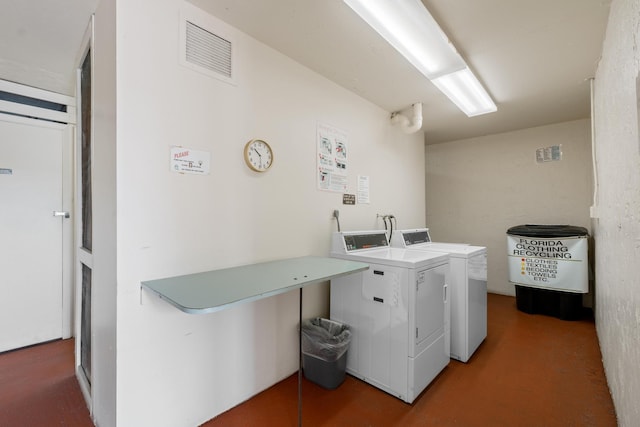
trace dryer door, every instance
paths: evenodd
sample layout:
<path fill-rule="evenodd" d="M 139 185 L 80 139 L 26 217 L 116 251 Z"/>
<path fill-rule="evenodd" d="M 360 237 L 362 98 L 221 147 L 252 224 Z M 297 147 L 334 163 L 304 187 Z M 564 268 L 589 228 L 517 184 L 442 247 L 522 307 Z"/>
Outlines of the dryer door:
<path fill-rule="evenodd" d="M 449 269 L 448 263 L 440 266 L 425 270 L 420 271 L 416 273 L 415 329 L 415 338 L 414 355 L 419 354 L 432 343 L 444 334 L 445 322 L 445 300 L 447 297 L 445 294 L 445 276 Z"/>

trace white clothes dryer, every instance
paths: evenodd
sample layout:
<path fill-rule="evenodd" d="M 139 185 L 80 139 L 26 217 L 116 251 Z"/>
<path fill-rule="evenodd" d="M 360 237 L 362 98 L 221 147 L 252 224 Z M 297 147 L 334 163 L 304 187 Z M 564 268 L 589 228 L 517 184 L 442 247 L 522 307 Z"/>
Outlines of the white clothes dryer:
<path fill-rule="evenodd" d="M 487 260 L 486 247 L 449 243 L 432 243 L 427 228 L 422 229 L 400 230 L 395 232 L 392 238 L 392 246 L 413 250 L 436 251 L 450 254 L 450 272 L 447 278 L 447 282 L 450 287 L 450 357 L 466 363 L 487 336 Z"/>
<path fill-rule="evenodd" d="M 411 403 L 448 364 L 449 356 L 445 346 L 445 303 L 448 299 L 445 278 L 449 271 L 449 254 L 390 248 L 384 231 L 362 231 L 358 232 L 337 232 L 333 234 L 331 257 L 361 261 L 369 264 L 370 268 L 364 272 L 331 280 L 330 314 L 331 319 L 348 325 L 352 332 L 351 344 L 347 354 L 347 372 L 407 402 Z"/>

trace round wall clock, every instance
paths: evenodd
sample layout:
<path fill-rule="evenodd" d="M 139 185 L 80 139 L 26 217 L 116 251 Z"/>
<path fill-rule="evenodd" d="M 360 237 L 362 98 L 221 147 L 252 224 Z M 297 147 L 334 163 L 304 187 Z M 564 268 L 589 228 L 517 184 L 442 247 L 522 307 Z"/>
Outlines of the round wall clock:
<path fill-rule="evenodd" d="M 246 163 L 249 168 L 257 172 L 264 172 L 270 168 L 273 163 L 273 151 L 267 142 L 259 139 L 253 139 L 246 144 L 244 148 L 244 158 Z"/>

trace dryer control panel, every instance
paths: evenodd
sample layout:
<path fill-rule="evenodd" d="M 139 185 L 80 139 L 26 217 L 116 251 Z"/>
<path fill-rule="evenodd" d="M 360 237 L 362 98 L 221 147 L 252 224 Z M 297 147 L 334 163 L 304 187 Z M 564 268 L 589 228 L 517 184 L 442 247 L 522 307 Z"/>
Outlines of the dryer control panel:
<path fill-rule="evenodd" d="M 370 232 L 363 231 L 361 232 L 335 232 L 333 236 L 332 249 L 333 252 L 342 253 L 348 253 L 365 249 L 388 248 L 389 244 L 385 231 L 376 231 Z"/>
<path fill-rule="evenodd" d="M 428 229 L 419 229 L 412 231 L 402 231 L 397 234 L 401 235 L 406 247 L 409 247 L 413 245 L 427 243 L 431 242 L 431 240 Z"/>

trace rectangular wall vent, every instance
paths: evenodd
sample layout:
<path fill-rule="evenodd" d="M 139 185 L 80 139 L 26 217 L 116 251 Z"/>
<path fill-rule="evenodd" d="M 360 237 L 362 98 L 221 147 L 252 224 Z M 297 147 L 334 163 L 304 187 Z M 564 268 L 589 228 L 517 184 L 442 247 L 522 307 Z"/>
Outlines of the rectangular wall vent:
<path fill-rule="evenodd" d="M 0 100 L 12 102 L 55 111 L 66 112 L 67 110 L 67 105 L 56 102 L 49 101 L 7 92 L 0 90 Z"/>
<path fill-rule="evenodd" d="M 228 40 L 202 28 L 190 21 L 186 21 L 186 30 L 185 47 L 186 61 L 192 64 L 218 74 L 228 79 L 232 79 L 232 43 Z"/>
<path fill-rule="evenodd" d="M 68 96 L 3 80 L 0 80 L 0 113 L 2 113 L 58 123 L 75 123 L 76 119 L 75 98 Z"/>

